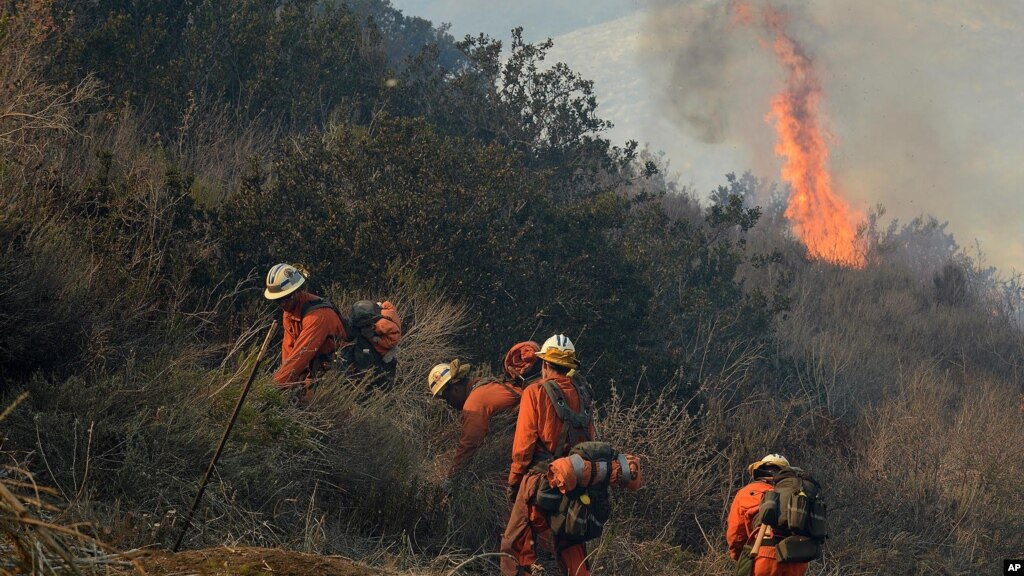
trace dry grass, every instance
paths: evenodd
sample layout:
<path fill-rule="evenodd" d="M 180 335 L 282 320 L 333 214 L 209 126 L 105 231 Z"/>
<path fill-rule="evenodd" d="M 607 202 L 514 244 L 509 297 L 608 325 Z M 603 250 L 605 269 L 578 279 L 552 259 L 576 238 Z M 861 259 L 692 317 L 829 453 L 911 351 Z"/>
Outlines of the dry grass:
<path fill-rule="evenodd" d="M 118 552 L 92 535 L 89 526 L 78 523 L 67 525 L 61 505 L 60 492 L 37 482 L 34 476 L 19 463 L 12 454 L 3 450 L 3 438 L 0 436 L 0 456 L 9 461 L 0 471 L 0 570 L 5 574 L 61 575 L 66 574 L 98 574 L 125 567 L 132 568 L 144 574 L 144 570 L 127 555 Z M 0 414 L 1 423 L 29 396 L 24 392 Z"/>
<path fill-rule="evenodd" d="M 919 353 L 894 356 L 905 368 L 882 381 L 872 402 L 851 401 L 843 415 L 805 387 L 800 371 L 791 382 L 759 383 L 742 370 L 733 381 L 713 376 L 688 397 L 672 391 L 627 402 L 617 393 L 599 406 L 599 436 L 642 458 L 646 486 L 637 493 L 619 493 L 607 537 L 590 547 L 599 574 L 728 574 L 723 533 L 724 511 L 744 479 L 744 465 L 770 450 L 781 450 L 824 481 L 835 531 L 822 562 L 813 563 L 811 574 L 976 573 L 996 558 L 1020 549 L 1024 526 L 1012 514 L 1023 505 L 1013 488 L 1024 446 L 1012 383 L 999 378 L 946 369 L 941 357 L 925 363 Z M 289 547 L 316 553 L 340 553 L 406 573 L 443 574 L 474 555 L 495 549 L 508 510 L 501 491 L 514 420 L 498 418 L 484 448 L 456 483 L 453 498 L 436 488 L 458 435 L 458 415 L 427 396 L 422 375 L 432 363 L 460 353 L 450 345 L 466 312 L 408 276 L 389 287 L 365 295 L 394 298 L 407 321 L 401 372 L 393 388 L 366 393 L 365 385 L 335 375 L 324 382 L 317 400 L 305 410 L 291 408 L 263 376 L 240 420 L 189 545 L 237 544 Z M 197 370 L 188 360 L 172 369 L 141 365 L 111 381 L 92 381 L 93 393 L 83 395 L 80 380 L 57 386 L 41 399 L 57 413 L 103 414 L 94 437 L 88 440 L 89 418 L 76 422 L 72 439 L 47 416 L 35 423 L 20 419 L 14 429 L 18 438 L 33 437 L 38 467 L 44 454 L 60 488 L 70 494 L 87 484 L 74 512 L 99 519 L 117 541 L 129 546 L 166 542 L 180 529 L 172 512 L 189 499 L 239 384 L 239 377 L 255 343 L 252 338 L 219 370 Z M 837 336 L 808 340 L 810 359 L 842 353 L 851 340 Z M 832 385 L 849 385 L 850 374 L 832 379 L 831 365 L 819 362 L 809 374 Z M 485 558 L 466 564 L 462 574 L 487 574 L 493 568 Z M 111 491 L 99 491 L 97 478 L 119 480 Z M 90 441 L 92 468 L 89 483 L 82 478 Z M 856 354 L 842 370 L 860 370 Z M 113 493 L 124 500 L 112 506 Z"/>
<path fill-rule="evenodd" d="M 55 22 L 50 11 L 50 1 L 20 1 L 0 6 L 0 94 L 0 149 L 6 160 L 21 159 L 43 160 L 54 142 L 76 132 L 80 108 L 96 96 L 100 85 L 90 77 L 75 86 L 54 86 L 43 81 L 40 74 L 47 62 L 44 45 L 61 23 Z"/>

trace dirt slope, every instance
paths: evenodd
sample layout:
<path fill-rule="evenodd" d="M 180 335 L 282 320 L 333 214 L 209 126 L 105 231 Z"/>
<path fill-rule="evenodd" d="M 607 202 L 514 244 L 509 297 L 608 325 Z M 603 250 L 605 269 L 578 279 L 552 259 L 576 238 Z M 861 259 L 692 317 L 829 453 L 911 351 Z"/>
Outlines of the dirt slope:
<path fill-rule="evenodd" d="M 190 575 L 213 576 L 271 574 L 277 576 L 385 576 L 389 573 L 359 565 L 345 558 L 320 556 L 278 549 L 252 548 L 222 548 L 186 551 L 176 554 L 165 552 L 153 552 L 140 559 L 146 571 L 153 576 L 183 576 Z"/>

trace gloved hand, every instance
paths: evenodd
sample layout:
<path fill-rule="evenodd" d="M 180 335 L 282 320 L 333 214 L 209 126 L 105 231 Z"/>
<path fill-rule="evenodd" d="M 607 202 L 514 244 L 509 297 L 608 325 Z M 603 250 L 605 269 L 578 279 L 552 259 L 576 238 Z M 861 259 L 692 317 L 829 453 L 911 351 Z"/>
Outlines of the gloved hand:
<path fill-rule="evenodd" d="M 518 484 L 512 485 L 506 485 L 506 498 L 510 504 L 514 504 L 517 500 L 520 484 L 516 483 Z"/>

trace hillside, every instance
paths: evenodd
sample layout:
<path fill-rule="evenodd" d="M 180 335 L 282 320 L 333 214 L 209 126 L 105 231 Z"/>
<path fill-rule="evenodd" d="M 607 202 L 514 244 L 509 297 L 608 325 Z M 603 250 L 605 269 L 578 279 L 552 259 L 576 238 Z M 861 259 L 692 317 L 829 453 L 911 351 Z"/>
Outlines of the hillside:
<path fill-rule="evenodd" d="M 34 0 L 0 4 L 0 263 L 7 279 L 0 295 L 0 452 L 9 466 L 0 478 L 61 545 L 49 547 L 9 501 L 0 502 L 0 570 L 55 574 L 56 548 L 78 557 L 85 573 L 130 568 L 95 560 L 114 551 L 148 549 L 150 574 L 216 570 L 282 574 L 447 574 L 464 560 L 495 551 L 510 508 L 504 493 L 514 419 L 497 419 L 480 453 L 448 488 L 441 483 L 459 437 L 459 415 L 429 397 L 425 379 L 433 364 L 459 357 L 494 373 L 513 342 L 571 334 L 594 392 L 598 435 L 643 460 L 644 488 L 614 497 L 614 516 L 589 558 L 596 574 L 730 574 L 723 519 L 750 461 L 779 451 L 823 481 L 833 535 L 808 574 L 983 574 L 1024 549 L 1024 498 L 1015 487 L 1024 473 L 1024 340 L 1019 279 L 1002 277 L 960 248 L 943 223 L 926 217 L 900 224 L 876 210 L 857 232 L 862 268 L 809 258 L 784 215 L 788 189 L 750 174 L 724 175 L 716 190 L 689 190 L 668 177 L 655 156 L 608 141 L 591 83 L 564 65 L 547 66 L 548 44 L 482 37 L 456 40 L 424 20 L 401 14 L 383 0 L 336 3 L 305 0 L 151 2 Z M 272 344 L 179 556 L 168 555 L 267 328 L 281 312 L 262 297 L 264 274 L 277 262 L 304 263 L 312 272 L 309 289 L 345 306 L 360 298 L 390 299 L 403 315 L 404 333 L 396 383 L 373 389 L 341 373 L 327 373 L 310 405 L 297 409 L 272 383 L 281 337 Z M 460 574 L 492 574 L 485 559 L 465 565 Z"/>

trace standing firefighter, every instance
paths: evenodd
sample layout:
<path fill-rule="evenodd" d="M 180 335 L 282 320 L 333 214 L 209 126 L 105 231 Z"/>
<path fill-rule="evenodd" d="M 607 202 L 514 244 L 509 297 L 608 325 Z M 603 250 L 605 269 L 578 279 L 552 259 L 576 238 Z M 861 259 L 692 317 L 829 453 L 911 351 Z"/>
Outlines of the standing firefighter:
<path fill-rule="evenodd" d="M 453 461 L 446 477 L 446 483 L 471 460 L 488 434 L 492 417 L 499 413 L 517 408 L 522 394 L 521 382 L 530 382 L 532 378 L 539 376 L 539 360 L 535 355 L 540 346 L 534 342 L 527 341 L 517 344 L 511 348 L 504 359 L 504 370 L 510 381 L 504 382 L 488 378 L 470 378 L 471 364 L 460 364 L 458 360 L 434 366 L 428 377 L 428 385 L 433 398 L 443 398 L 453 409 L 462 411 L 462 431 Z"/>
<path fill-rule="evenodd" d="M 808 561 L 820 557 L 820 547 L 827 534 L 824 504 L 818 498 L 819 484 L 804 471 L 791 467 L 788 460 L 780 454 L 770 454 L 748 466 L 752 481 L 739 490 L 732 503 L 728 517 L 726 537 L 731 557 L 737 561 L 736 576 L 801 576 L 806 572 Z"/>
<path fill-rule="evenodd" d="M 536 546 L 538 537 L 545 547 L 555 552 L 561 573 L 576 576 L 589 576 L 589 569 L 585 562 L 586 552 L 584 543 L 570 541 L 561 534 L 553 535 L 547 514 L 536 505 L 536 498 L 541 480 L 546 474 L 548 465 L 555 459 L 565 456 L 579 443 L 593 439 L 594 433 L 586 387 L 572 378 L 578 366 L 574 344 L 565 335 L 559 334 L 548 339 L 536 355 L 543 361 L 540 384 L 529 386 L 523 393 L 513 446 L 508 486 L 514 502 L 509 521 L 501 543 L 501 551 L 513 556 L 500 559 L 502 576 L 529 574 L 536 557 Z"/>
<path fill-rule="evenodd" d="M 282 346 L 282 364 L 273 377 L 279 389 L 295 393 L 296 398 L 308 400 L 311 394 L 311 382 L 318 372 L 330 362 L 335 352 L 348 338 L 341 316 L 329 302 L 302 289 L 307 277 L 296 267 L 288 264 L 277 264 L 269 270 L 266 280 L 265 298 L 276 302 L 281 310 L 284 335 Z"/>

